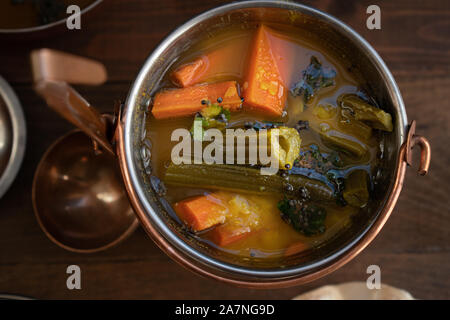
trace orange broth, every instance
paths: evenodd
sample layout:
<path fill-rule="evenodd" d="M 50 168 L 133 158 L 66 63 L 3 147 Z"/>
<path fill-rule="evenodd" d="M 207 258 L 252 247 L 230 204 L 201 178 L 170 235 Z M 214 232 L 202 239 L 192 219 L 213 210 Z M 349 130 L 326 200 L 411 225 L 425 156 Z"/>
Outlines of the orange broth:
<path fill-rule="evenodd" d="M 349 224 L 351 216 L 358 213 L 359 208 L 326 203 L 327 215 L 325 223 L 326 231 L 320 235 L 306 236 L 298 232 L 283 220 L 276 205 L 283 197 L 279 195 L 260 195 L 223 191 L 206 190 L 201 188 L 172 187 L 168 185 L 167 198 L 172 204 L 193 196 L 208 194 L 213 194 L 218 200 L 229 208 L 227 214 L 232 220 L 257 225 L 250 236 L 223 247 L 217 246 L 212 239 L 212 230 L 200 232 L 199 236 L 207 243 L 215 248 L 246 257 L 275 257 L 284 255 L 289 248 L 301 243 L 300 249 L 293 252 L 311 249 L 321 244 L 335 235 Z M 286 107 L 287 115 L 270 121 L 281 121 L 291 128 L 300 120 L 309 120 L 310 127 L 326 125 L 338 129 L 340 125 L 337 116 L 341 111 L 338 106 L 336 100 L 341 93 L 358 93 L 358 83 L 350 72 L 346 70 L 341 60 L 315 42 L 300 34 L 272 26 L 275 35 L 271 41 L 284 49 L 284 54 L 274 53 L 275 58 L 286 66 L 279 70 L 286 82 L 286 86 L 290 88 L 301 79 L 303 70 L 309 65 L 311 56 L 316 56 L 324 66 L 333 68 L 336 72 L 335 85 L 321 89 L 305 107 L 292 99 L 287 100 Z M 210 38 L 201 39 L 182 55 L 167 72 L 159 85 L 159 89 L 176 87 L 171 76 L 172 72 L 184 64 L 189 63 L 206 53 L 219 49 L 227 54 L 228 60 L 218 71 L 207 73 L 201 81 L 208 83 L 229 80 L 236 80 L 242 88 L 245 84 L 245 76 L 249 62 L 249 54 L 255 29 L 232 28 L 224 30 Z M 147 134 L 152 143 L 152 160 L 154 173 L 164 181 L 164 173 L 170 162 L 171 149 L 177 143 L 169 141 L 172 131 L 178 128 L 191 128 L 193 117 L 159 120 L 150 117 L 147 121 Z M 379 148 L 379 142 L 376 134 L 363 141 L 370 148 L 366 156 L 356 160 L 342 154 L 343 167 L 349 170 L 356 167 L 362 168 L 370 174 L 376 166 L 376 159 Z M 319 147 L 320 151 L 326 153 L 334 151 L 330 144 L 324 144 L 317 130 L 301 130 L 301 150 L 306 150 L 313 144 Z M 231 115 L 230 126 L 240 126 L 246 121 L 267 119 L 263 115 L 245 110 L 245 100 L 243 110 Z M 236 201 L 245 201 L 245 208 L 229 206 Z M 325 114 L 316 108 L 323 104 L 329 112 Z M 358 138 L 350 135 L 356 142 Z"/>

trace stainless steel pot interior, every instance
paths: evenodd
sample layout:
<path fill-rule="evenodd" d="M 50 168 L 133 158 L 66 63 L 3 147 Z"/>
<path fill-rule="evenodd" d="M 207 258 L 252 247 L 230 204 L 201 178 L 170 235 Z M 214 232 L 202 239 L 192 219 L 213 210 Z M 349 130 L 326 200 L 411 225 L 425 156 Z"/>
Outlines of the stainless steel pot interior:
<path fill-rule="evenodd" d="M 126 102 L 124 114 L 124 132 L 126 160 L 133 186 L 150 221 L 171 245 L 204 266 L 242 279 L 278 279 L 304 275 L 330 264 L 354 246 L 371 227 L 378 216 L 392 190 L 395 176 L 400 146 L 404 142 L 407 119 L 401 95 L 392 76 L 384 63 L 371 46 L 354 31 L 332 16 L 299 4 L 277 1 L 247 1 L 227 5 L 214 9 L 194 18 L 171 33 L 153 52 L 146 61 L 132 87 Z M 306 36 L 314 38 L 341 57 L 360 79 L 364 88 L 374 96 L 379 104 L 393 115 L 395 130 L 385 138 L 383 155 L 375 186 L 376 200 L 356 217 L 351 226 L 320 247 L 305 254 L 299 254 L 290 258 L 271 260 L 246 260 L 219 252 L 203 245 L 192 236 L 182 230 L 171 207 L 160 193 L 159 179 L 151 174 L 150 150 L 145 142 L 145 120 L 149 97 L 156 91 L 158 82 L 166 71 L 186 49 L 198 39 L 207 35 L 213 37 L 215 33 L 234 24 L 250 28 L 262 21 L 271 24 L 288 24 Z"/>

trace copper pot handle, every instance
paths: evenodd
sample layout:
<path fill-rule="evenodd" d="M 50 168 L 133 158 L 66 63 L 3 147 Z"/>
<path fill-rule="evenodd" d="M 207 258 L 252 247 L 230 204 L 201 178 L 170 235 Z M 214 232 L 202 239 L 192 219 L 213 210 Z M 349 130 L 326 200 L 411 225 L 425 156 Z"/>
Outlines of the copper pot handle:
<path fill-rule="evenodd" d="M 37 93 L 46 100 L 47 104 L 64 118 L 73 124 L 91 137 L 96 151 L 106 150 L 115 156 L 114 148 L 110 140 L 111 133 L 110 124 L 112 119 L 103 116 L 94 108 L 73 88 L 68 83 L 95 85 L 103 84 L 107 79 L 105 67 L 101 63 L 88 59 L 49 49 L 40 49 L 31 52 L 31 61 L 34 83 L 34 88 Z"/>
<path fill-rule="evenodd" d="M 413 120 L 410 125 L 407 137 L 405 144 L 405 156 L 404 160 L 408 166 L 412 166 L 412 151 L 415 145 L 419 145 L 421 152 L 420 163 L 418 171 L 419 175 L 426 175 L 429 169 L 431 158 L 431 149 L 429 141 L 424 137 L 419 135 L 415 135 L 416 126 L 416 122 L 417 121 Z"/>

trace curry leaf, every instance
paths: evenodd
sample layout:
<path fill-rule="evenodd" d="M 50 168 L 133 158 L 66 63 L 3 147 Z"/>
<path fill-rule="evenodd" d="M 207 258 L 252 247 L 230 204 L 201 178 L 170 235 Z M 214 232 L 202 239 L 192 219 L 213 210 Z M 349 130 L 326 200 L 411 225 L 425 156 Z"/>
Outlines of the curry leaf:
<path fill-rule="evenodd" d="M 326 210 L 324 208 L 311 204 L 303 204 L 302 202 L 286 198 L 278 202 L 278 208 L 280 211 L 284 220 L 291 224 L 294 229 L 307 236 L 311 236 L 323 233 L 325 229 Z"/>
<path fill-rule="evenodd" d="M 316 93 L 319 89 L 334 85 L 336 75 L 336 71 L 330 68 L 323 67 L 319 60 L 314 56 L 312 56 L 310 62 L 309 66 L 302 72 L 303 78 L 297 83 L 294 86 L 291 90 L 292 95 L 297 96 L 303 95 L 306 104 Z"/>

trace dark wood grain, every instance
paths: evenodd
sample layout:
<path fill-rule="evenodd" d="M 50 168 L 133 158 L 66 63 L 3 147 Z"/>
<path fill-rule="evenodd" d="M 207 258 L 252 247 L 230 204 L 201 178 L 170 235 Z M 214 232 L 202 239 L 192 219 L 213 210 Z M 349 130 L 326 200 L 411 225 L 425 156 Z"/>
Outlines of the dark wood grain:
<path fill-rule="evenodd" d="M 140 229 L 122 244 L 105 252 L 91 255 L 84 255 L 67 252 L 50 242 L 40 230 L 34 217 L 31 202 L 31 185 L 34 171 L 43 153 L 52 142 L 72 127 L 48 109 L 32 90 L 28 59 L 30 49 L 42 47 L 55 48 L 97 59 L 105 63 L 109 73 L 109 82 L 101 87 L 81 87 L 77 88 L 101 111 L 111 111 L 113 100 L 125 98 L 132 81 L 144 60 L 161 39 L 178 25 L 199 13 L 225 2 L 208 0 L 145 0 L 106 0 L 102 7 L 90 17 L 83 21 L 82 30 L 31 39 L 7 39 L 1 42 L 0 55 L 0 74 L 12 84 L 22 102 L 28 126 L 27 147 L 24 163 L 16 180 L 8 192 L 0 201 L 0 292 L 16 293 L 39 298 L 125 298 L 173 298 L 177 299 L 192 298 L 236 299 L 263 298 L 286 299 L 317 286 L 348 281 L 365 281 L 367 266 L 373 264 L 381 266 L 383 282 L 409 290 L 417 298 L 450 299 L 450 207 L 449 132 L 450 112 L 448 98 L 450 83 L 450 7 L 448 0 L 424 1 L 376 1 L 382 11 L 382 30 L 368 31 L 365 26 L 366 8 L 372 1 L 344 1 L 328 0 L 304 2 L 338 17 L 356 30 L 374 46 L 393 73 L 402 92 L 409 118 L 418 120 L 417 132 L 428 138 L 432 145 L 432 159 L 430 175 L 420 178 L 413 168 L 408 169 L 405 186 L 392 216 L 377 238 L 363 253 L 335 273 L 308 285 L 280 290 L 256 290 L 238 289 L 196 276 L 179 266 L 162 253 Z M 66 267 L 71 264 L 79 264 L 83 273 L 82 290 L 66 290 Z"/>

